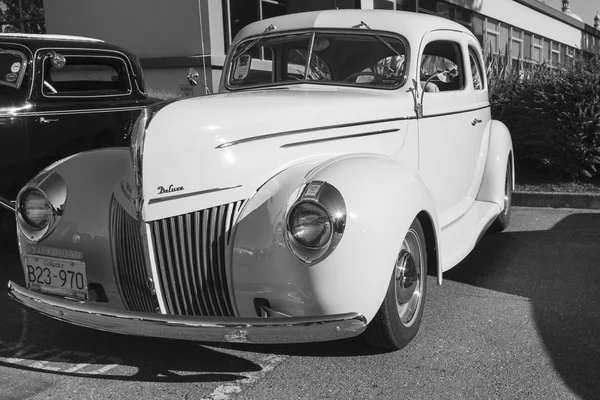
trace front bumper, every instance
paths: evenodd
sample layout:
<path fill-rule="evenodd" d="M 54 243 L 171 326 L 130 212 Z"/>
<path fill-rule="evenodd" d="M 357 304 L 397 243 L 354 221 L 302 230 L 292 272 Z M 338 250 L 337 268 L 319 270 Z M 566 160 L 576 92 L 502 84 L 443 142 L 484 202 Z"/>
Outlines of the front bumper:
<path fill-rule="evenodd" d="M 8 285 L 8 293 L 11 298 L 24 306 L 35 310 L 47 316 L 81 326 L 122 334 L 206 342 L 227 342 L 272 344 L 314 342 L 342 339 L 359 335 L 364 331 L 367 325 L 365 317 L 357 313 L 351 313 L 310 317 L 244 318 L 222 317 L 197 317 L 142 313 L 109 309 L 43 294 L 25 289 L 9 280 Z"/>

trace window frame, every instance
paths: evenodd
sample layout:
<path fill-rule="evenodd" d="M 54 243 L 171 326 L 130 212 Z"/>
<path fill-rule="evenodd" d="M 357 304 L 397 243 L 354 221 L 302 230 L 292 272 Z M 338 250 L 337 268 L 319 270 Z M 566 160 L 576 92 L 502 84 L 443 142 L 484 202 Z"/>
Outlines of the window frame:
<path fill-rule="evenodd" d="M 479 56 L 477 51 L 473 46 L 469 45 L 468 47 L 469 61 L 470 69 L 471 67 L 471 58 L 473 58 L 476 66 L 478 70 L 478 75 L 481 82 L 481 88 L 479 89 L 476 88 L 473 79 L 473 72 L 471 69 L 471 82 L 473 86 L 474 91 L 478 92 L 486 90 L 486 80 L 483 74 L 484 72 L 482 65 L 482 61 Z"/>
<path fill-rule="evenodd" d="M 131 73 L 128 66 L 128 61 L 117 55 L 99 54 L 78 54 L 63 50 L 64 51 L 59 51 L 66 59 L 70 58 L 84 58 L 115 59 L 122 63 L 124 68 L 123 70 L 126 76 L 125 83 L 127 87 L 127 90 L 119 93 L 111 94 L 100 94 L 92 92 L 89 94 L 47 94 L 44 88 L 44 83 L 46 80 L 46 72 L 45 63 L 49 61 L 48 57 L 42 57 L 40 65 L 41 71 L 41 86 L 40 91 L 43 97 L 47 99 L 60 99 L 69 98 L 88 99 L 103 98 L 124 97 L 132 95 L 133 89 L 131 79 Z"/>
<path fill-rule="evenodd" d="M 398 40 L 403 44 L 405 52 L 405 69 L 400 83 L 392 87 L 365 84 L 359 85 L 348 83 L 341 81 L 329 81 L 330 83 L 323 81 L 308 81 L 304 80 L 298 81 L 298 84 L 308 84 L 342 86 L 346 86 L 366 89 L 385 90 L 397 90 L 405 86 L 409 80 L 411 53 L 410 43 L 406 37 L 394 32 L 376 30 L 377 35 L 386 38 L 392 38 Z M 231 92 L 257 89 L 258 88 L 273 87 L 290 85 L 297 83 L 288 81 L 278 82 L 240 87 L 231 86 L 230 82 L 233 71 L 232 64 L 233 57 L 239 47 L 245 43 L 250 42 L 257 38 L 261 34 L 246 37 L 236 44 L 236 50 L 228 52 L 228 56 L 225 61 L 223 71 L 223 75 L 225 78 L 225 88 Z M 267 38 L 285 35 L 291 35 L 309 33 L 312 35 L 325 34 L 366 35 L 376 37 L 374 33 L 363 30 L 359 31 L 353 29 L 311 28 L 306 28 L 297 30 L 271 33 L 262 36 L 262 38 Z M 273 65 L 273 72 L 280 67 Z M 258 61 L 270 61 L 268 60 L 257 60 Z M 275 62 L 276 57 L 273 57 Z"/>

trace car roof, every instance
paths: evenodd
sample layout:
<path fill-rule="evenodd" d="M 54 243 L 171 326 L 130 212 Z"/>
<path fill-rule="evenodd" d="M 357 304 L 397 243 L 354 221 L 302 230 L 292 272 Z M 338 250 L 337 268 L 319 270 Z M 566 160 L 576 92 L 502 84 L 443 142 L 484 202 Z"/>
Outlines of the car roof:
<path fill-rule="evenodd" d="M 31 34 L 13 33 L 0 33 L 0 45 L 11 43 L 18 44 L 28 47 L 33 53 L 41 48 L 53 47 L 70 48 L 104 49 L 120 51 L 129 54 L 123 49 L 105 42 L 99 39 L 85 37 L 65 35 Z"/>
<path fill-rule="evenodd" d="M 321 11 L 293 14 L 262 20 L 251 24 L 242 29 L 236 37 L 234 43 L 248 36 L 260 35 L 272 23 L 275 27 L 273 34 L 283 31 L 308 29 L 312 28 L 355 29 L 364 21 L 372 29 L 376 31 L 386 31 L 395 32 L 404 36 L 411 42 L 420 41 L 425 33 L 434 30 L 450 30 L 462 32 L 472 36 L 471 32 L 460 24 L 441 17 L 420 13 L 383 10 L 328 10 Z M 359 29 L 367 30 L 364 26 Z"/>

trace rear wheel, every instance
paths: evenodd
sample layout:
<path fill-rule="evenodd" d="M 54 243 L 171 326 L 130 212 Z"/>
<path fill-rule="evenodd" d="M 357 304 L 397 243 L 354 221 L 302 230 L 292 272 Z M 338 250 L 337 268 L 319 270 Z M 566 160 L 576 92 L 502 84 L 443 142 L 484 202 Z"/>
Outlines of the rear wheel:
<path fill-rule="evenodd" d="M 501 214 L 497 218 L 494 222 L 491 227 L 491 231 L 496 232 L 501 232 L 508 228 L 510 221 L 511 212 L 512 194 L 513 179 L 512 178 L 512 165 L 509 157 L 507 164 L 503 203 L 504 208 Z"/>
<path fill-rule="evenodd" d="M 425 239 L 422 227 L 418 219 L 414 219 L 404 239 L 399 253 L 385 298 L 377 314 L 369 324 L 364 335 L 365 340 L 370 346 L 390 350 L 398 350 L 406 346 L 417 334 L 422 318 L 426 291 L 427 277 L 427 256 Z"/>

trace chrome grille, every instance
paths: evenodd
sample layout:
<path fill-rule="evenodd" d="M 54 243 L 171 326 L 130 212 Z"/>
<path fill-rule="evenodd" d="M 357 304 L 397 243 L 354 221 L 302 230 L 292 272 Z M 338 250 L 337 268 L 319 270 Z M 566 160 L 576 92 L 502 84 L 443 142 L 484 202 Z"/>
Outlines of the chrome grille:
<path fill-rule="evenodd" d="M 158 306 L 157 298 L 149 288 L 149 278 L 144 257 L 142 240 L 140 231 L 139 222 L 124 211 L 113 195 L 111 202 L 110 215 L 110 234 L 116 269 L 116 275 L 121 296 L 127 308 L 132 311 L 147 312 L 155 313 Z"/>
<path fill-rule="evenodd" d="M 155 258 L 158 272 L 158 277 L 167 313 L 181 315 L 218 316 L 234 316 L 227 276 L 225 255 L 230 244 L 233 227 L 246 201 L 239 201 L 215 207 L 148 223 L 151 230 Z"/>

